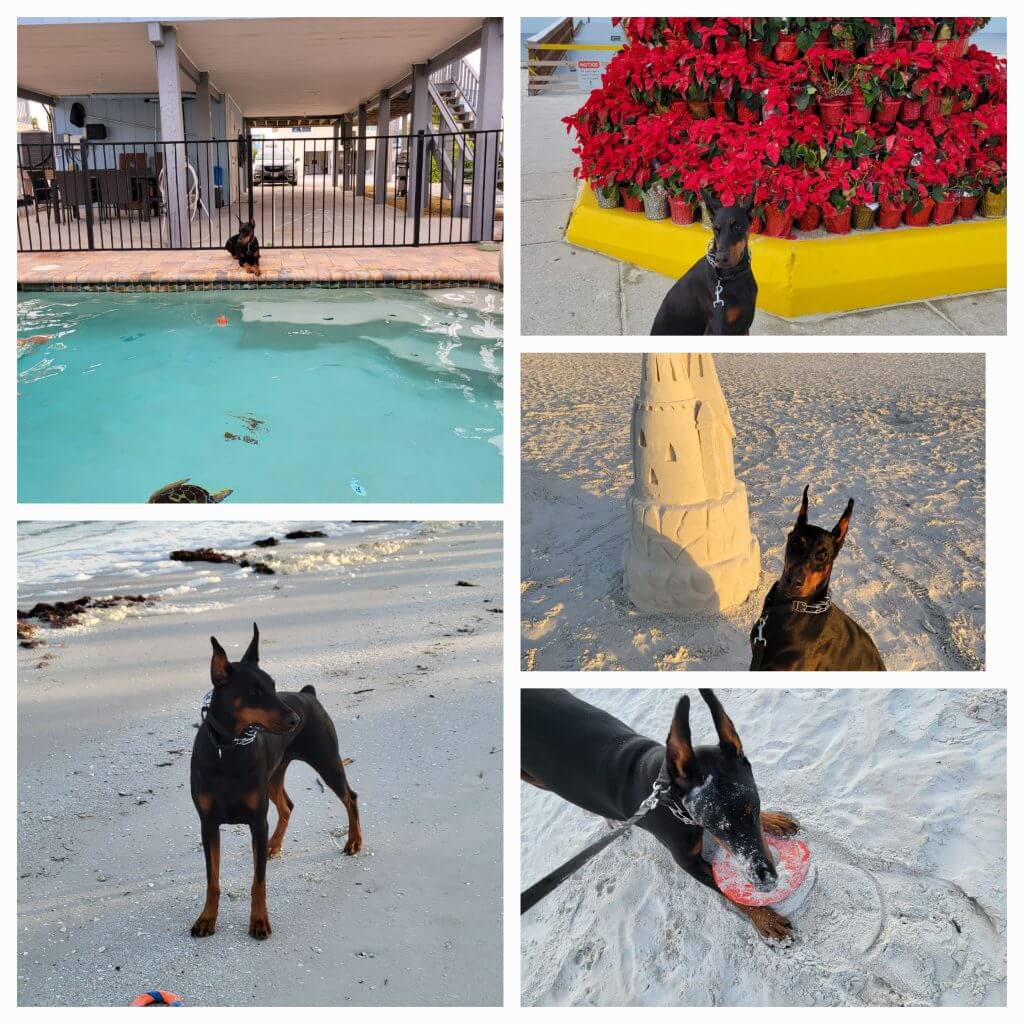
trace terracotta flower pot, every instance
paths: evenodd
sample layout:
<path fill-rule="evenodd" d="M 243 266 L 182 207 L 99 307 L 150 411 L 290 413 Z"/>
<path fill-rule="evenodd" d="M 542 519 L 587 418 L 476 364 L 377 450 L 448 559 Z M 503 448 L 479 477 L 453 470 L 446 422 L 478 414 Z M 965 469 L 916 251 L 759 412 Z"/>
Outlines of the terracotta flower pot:
<path fill-rule="evenodd" d="M 923 102 L 920 115 L 922 119 L 929 120 L 933 120 L 940 116 L 941 108 L 941 96 L 934 96 Z"/>
<path fill-rule="evenodd" d="M 894 123 L 900 111 L 903 101 L 901 98 L 887 97 L 883 97 L 876 109 L 876 121 L 882 125 L 890 125 Z"/>
<path fill-rule="evenodd" d="M 853 124 L 858 125 L 867 125 L 871 120 L 872 108 L 868 106 L 861 95 L 855 95 L 850 105 L 850 113 Z"/>
<path fill-rule="evenodd" d="M 694 223 L 695 217 L 695 213 L 694 206 L 681 195 L 675 195 L 668 198 L 669 211 L 672 222 L 679 225 L 689 225 Z"/>
<path fill-rule="evenodd" d="M 982 198 L 982 212 L 984 217 L 989 218 L 1000 218 L 1006 216 L 1007 200 L 1007 195 L 1005 187 L 1002 192 L 996 193 L 990 189 L 985 192 Z"/>
<path fill-rule="evenodd" d="M 628 212 L 635 213 L 639 213 L 643 211 L 643 203 L 641 197 L 632 195 L 624 188 L 620 188 L 623 208 Z"/>
<path fill-rule="evenodd" d="M 726 118 L 726 98 L 719 96 L 712 96 L 710 100 L 711 108 L 715 117 L 721 119 Z"/>
<path fill-rule="evenodd" d="M 698 120 L 703 120 L 711 117 L 711 109 L 710 104 L 706 101 L 699 101 L 689 100 L 688 105 L 691 115 Z"/>
<path fill-rule="evenodd" d="M 853 207 L 852 218 L 852 227 L 858 230 L 868 230 L 874 227 L 876 210 L 871 207 L 866 205 L 857 205 Z"/>
<path fill-rule="evenodd" d="M 761 115 L 760 111 L 750 107 L 741 100 L 737 105 L 736 109 L 737 119 L 738 123 L 758 123 L 761 119 Z"/>
<path fill-rule="evenodd" d="M 799 50 L 796 44 L 796 39 L 795 35 L 783 33 L 779 35 L 778 40 L 774 49 L 774 57 L 777 62 L 788 63 L 796 61 L 799 57 Z"/>
<path fill-rule="evenodd" d="M 765 219 L 764 234 L 771 237 L 786 238 L 790 237 L 793 220 L 792 214 L 779 208 L 774 204 L 768 204 L 765 208 Z"/>
<path fill-rule="evenodd" d="M 936 202 L 933 214 L 932 223 L 943 225 L 948 224 L 952 222 L 956 213 L 959 202 L 959 197 L 952 193 L 946 193 L 943 199 Z"/>
<path fill-rule="evenodd" d="M 846 112 L 850 97 L 841 96 L 819 100 L 819 106 L 821 121 L 824 126 L 837 127 L 841 125 L 843 116 Z"/>
<path fill-rule="evenodd" d="M 820 225 L 822 212 L 820 207 L 814 204 L 809 204 L 805 210 L 797 220 L 797 227 L 800 231 L 809 232 L 814 230 Z"/>
<path fill-rule="evenodd" d="M 962 219 L 969 219 L 974 216 L 980 197 L 977 195 L 965 195 L 960 197 L 957 207 L 957 216 Z"/>
<path fill-rule="evenodd" d="M 748 62 L 755 63 L 764 61 L 765 57 L 764 50 L 764 41 L 759 39 L 748 41 L 746 50 Z"/>
<path fill-rule="evenodd" d="M 824 211 L 823 216 L 826 232 L 832 234 L 850 234 L 852 217 L 852 207 L 848 206 L 843 210 L 836 213 L 831 213 Z"/>
<path fill-rule="evenodd" d="M 904 222 L 907 226 L 916 227 L 927 226 L 930 220 L 935 204 L 931 198 L 927 198 L 921 203 L 919 208 L 915 210 L 908 207 L 904 215 Z"/>

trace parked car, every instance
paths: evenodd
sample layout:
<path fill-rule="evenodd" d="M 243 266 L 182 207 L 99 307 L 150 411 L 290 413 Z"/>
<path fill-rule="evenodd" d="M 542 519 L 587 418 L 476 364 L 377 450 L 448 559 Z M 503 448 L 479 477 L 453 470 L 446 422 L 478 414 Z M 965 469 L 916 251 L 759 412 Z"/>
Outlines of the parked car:
<path fill-rule="evenodd" d="M 296 152 L 296 146 L 294 142 L 279 140 L 266 139 L 261 142 L 259 152 L 253 162 L 253 184 L 258 185 L 266 183 L 285 182 L 293 186 L 297 185 L 298 171 L 300 159 Z"/>

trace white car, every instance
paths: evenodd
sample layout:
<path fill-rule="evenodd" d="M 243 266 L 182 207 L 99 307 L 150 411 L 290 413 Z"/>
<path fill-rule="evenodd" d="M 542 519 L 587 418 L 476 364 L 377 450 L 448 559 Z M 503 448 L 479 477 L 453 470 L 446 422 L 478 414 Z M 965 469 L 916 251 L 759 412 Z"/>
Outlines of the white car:
<path fill-rule="evenodd" d="M 264 139 L 260 143 L 260 147 L 253 164 L 253 185 L 260 185 L 266 183 L 282 182 L 295 186 L 297 182 L 300 158 L 297 154 L 297 144 L 289 141 Z"/>

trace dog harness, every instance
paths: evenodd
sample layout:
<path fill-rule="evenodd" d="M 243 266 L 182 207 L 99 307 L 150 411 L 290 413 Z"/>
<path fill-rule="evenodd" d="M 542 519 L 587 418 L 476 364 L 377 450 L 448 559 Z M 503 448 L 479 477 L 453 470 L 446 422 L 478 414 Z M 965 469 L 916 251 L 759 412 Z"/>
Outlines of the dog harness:
<path fill-rule="evenodd" d="M 213 695 L 213 689 L 205 694 L 201 707 L 201 719 L 210 731 L 213 742 L 218 751 L 218 756 L 223 757 L 223 748 L 233 746 L 246 746 L 253 743 L 260 730 L 258 725 L 249 725 L 241 735 L 236 737 L 216 721 L 210 713 L 210 707 Z M 218 737 L 224 738 L 225 743 L 219 742 Z"/>
<path fill-rule="evenodd" d="M 659 806 L 663 806 L 678 820 L 687 825 L 700 826 L 685 807 L 680 796 L 673 795 L 674 785 L 668 773 L 667 767 L 664 763 L 651 791 L 631 817 L 530 887 L 521 894 L 521 915 L 529 910 L 613 841 L 622 835 Z"/>
<path fill-rule="evenodd" d="M 715 294 L 712 306 L 712 335 L 720 335 L 724 334 L 725 302 L 722 296 L 724 284 L 750 269 L 751 261 L 749 247 L 745 247 L 743 256 L 736 266 L 723 272 L 717 265 L 713 255 L 714 241 L 709 242 L 706 254 L 706 260 L 714 271 L 716 280 Z"/>
<path fill-rule="evenodd" d="M 758 633 L 752 638 L 753 656 L 751 670 L 759 670 L 767 648 L 767 641 L 764 635 L 764 629 L 767 624 L 769 616 L 769 610 L 765 610 L 763 615 L 755 624 Z M 810 603 L 800 600 L 795 600 L 789 603 L 788 610 L 795 613 L 817 615 L 824 614 L 832 608 L 832 602 L 828 591 L 821 601 Z M 769 593 L 769 598 L 774 592 L 776 584 Z M 773 606 L 767 607 L 786 608 L 784 605 Z"/>

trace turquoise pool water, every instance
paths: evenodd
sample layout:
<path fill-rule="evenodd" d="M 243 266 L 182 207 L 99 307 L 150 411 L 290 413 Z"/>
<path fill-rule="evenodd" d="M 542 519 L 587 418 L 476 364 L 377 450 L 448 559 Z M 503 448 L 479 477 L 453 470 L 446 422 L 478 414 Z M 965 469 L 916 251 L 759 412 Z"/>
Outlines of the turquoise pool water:
<path fill-rule="evenodd" d="M 163 484 L 186 477 L 210 490 L 233 488 L 229 502 L 408 502 L 501 501 L 502 492 L 502 293 L 488 290 L 314 289 L 160 293 L 21 293 L 18 305 L 18 338 L 48 338 L 18 348 L 18 499 L 28 502 L 142 502 Z"/>

